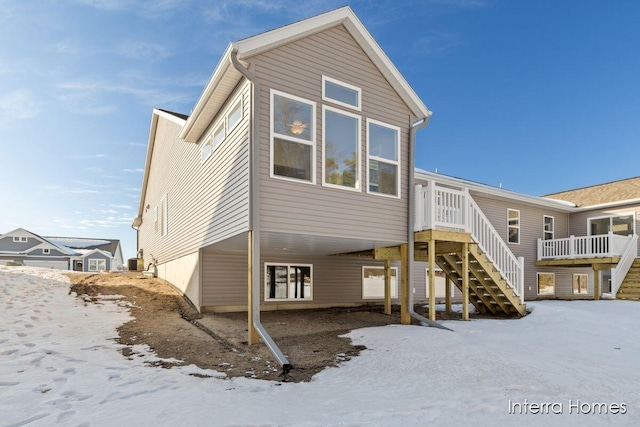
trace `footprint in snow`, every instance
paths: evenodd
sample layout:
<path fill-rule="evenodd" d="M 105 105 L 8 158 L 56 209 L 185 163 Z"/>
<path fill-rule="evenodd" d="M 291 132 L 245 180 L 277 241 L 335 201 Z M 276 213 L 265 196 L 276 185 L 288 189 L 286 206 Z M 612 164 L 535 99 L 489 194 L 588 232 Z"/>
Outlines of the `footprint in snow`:
<path fill-rule="evenodd" d="M 76 414 L 75 411 L 68 411 L 61 413 L 57 418 L 57 422 L 60 423 L 68 421 Z"/>

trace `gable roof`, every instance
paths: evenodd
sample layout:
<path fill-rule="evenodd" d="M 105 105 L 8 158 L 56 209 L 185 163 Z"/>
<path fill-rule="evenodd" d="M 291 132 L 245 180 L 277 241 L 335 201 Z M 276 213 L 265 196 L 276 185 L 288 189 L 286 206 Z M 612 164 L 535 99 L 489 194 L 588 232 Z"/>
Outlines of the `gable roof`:
<path fill-rule="evenodd" d="M 243 76 L 232 64 L 232 52 L 237 55 L 238 60 L 242 61 L 263 52 L 339 25 L 343 25 L 418 119 L 426 119 L 432 114 L 383 51 L 349 6 L 340 8 L 248 38 L 230 44 L 219 62 L 195 106 L 191 115 L 187 120 L 180 134 L 180 138 L 188 142 L 197 142 L 212 120 Z"/>
<path fill-rule="evenodd" d="M 48 241 L 76 250 L 87 250 L 98 249 L 102 251 L 110 253 L 113 256 L 115 256 L 119 244 L 119 240 L 115 239 L 80 238 L 66 237 L 47 237 Z"/>
<path fill-rule="evenodd" d="M 38 235 L 25 229 L 21 228 L 16 229 L 11 231 L 0 236 L 0 237 L 9 236 L 14 234 L 19 231 L 26 233 L 30 235 L 44 243 L 46 243 L 56 248 L 66 255 L 76 255 L 76 252 L 70 248 L 56 242 L 51 241 L 47 238 Z"/>
<path fill-rule="evenodd" d="M 640 202 L 640 176 L 601 184 L 566 191 L 549 194 L 543 197 L 552 199 L 565 200 L 573 203 L 580 207 L 586 207 L 606 204 L 626 202 Z"/>

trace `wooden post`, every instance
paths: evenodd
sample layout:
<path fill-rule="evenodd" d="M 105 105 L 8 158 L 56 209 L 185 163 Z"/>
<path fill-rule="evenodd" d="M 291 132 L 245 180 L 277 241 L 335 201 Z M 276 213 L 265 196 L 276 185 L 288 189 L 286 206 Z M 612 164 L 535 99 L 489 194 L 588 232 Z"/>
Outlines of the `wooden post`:
<path fill-rule="evenodd" d="M 593 271 L 594 269 L 594 300 L 600 300 L 600 276 L 599 271 L 601 270 L 596 269 L 594 265 Z"/>
<path fill-rule="evenodd" d="M 248 343 L 250 346 L 259 342 L 259 335 L 254 325 L 253 300 L 253 262 L 254 264 L 253 255 L 253 231 L 249 231 L 248 234 L 248 302 L 247 306 L 248 312 Z"/>
<path fill-rule="evenodd" d="M 409 311 L 408 302 L 409 291 L 408 274 L 408 268 L 409 264 L 408 259 L 408 244 L 405 243 L 401 245 L 401 315 L 401 324 L 406 325 L 411 325 L 411 316 Z"/>
<path fill-rule="evenodd" d="M 384 313 L 390 316 L 391 312 L 391 260 L 384 260 L 384 276 L 385 280 L 384 291 Z"/>
<path fill-rule="evenodd" d="M 451 312 L 452 307 L 451 294 L 451 281 L 445 274 L 445 290 L 446 294 L 445 299 L 445 303 L 446 313 L 450 314 Z"/>
<path fill-rule="evenodd" d="M 469 312 L 468 308 L 469 302 L 469 244 L 465 242 L 463 245 L 462 260 L 462 320 L 469 321 Z"/>
<path fill-rule="evenodd" d="M 435 241 L 432 237 L 429 241 L 428 246 L 429 274 L 428 272 L 429 282 L 429 297 L 428 301 L 429 307 L 429 320 L 434 321 L 436 320 L 436 313 L 435 282 Z"/>

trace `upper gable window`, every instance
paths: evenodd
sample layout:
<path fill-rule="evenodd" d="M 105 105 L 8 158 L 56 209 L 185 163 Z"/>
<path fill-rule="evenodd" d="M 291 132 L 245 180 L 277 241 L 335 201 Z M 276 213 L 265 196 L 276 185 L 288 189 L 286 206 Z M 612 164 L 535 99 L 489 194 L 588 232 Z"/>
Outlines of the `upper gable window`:
<path fill-rule="evenodd" d="M 367 141 L 368 173 L 368 192 L 384 195 L 398 197 L 400 196 L 400 128 L 369 119 L 367 119 Z"/>
<path fill-rule="evenodd" d="M 315 183 L 315 103 L 304 99 L 272 90 L 271 99 L 271 176 L 311 183 Z"/>
<path fill-rule="evenodd" d="M 323 76 L 322 79 L 323 86 L 322 87 L 322 100 L 332 102 L 346 107 L 353 108 L 359 111 L 361 110 L 361 89 L 357 87 L 336 80 L 329 77 Z"/>
<path fill-rule="evenodd" d="M 13 242 L 28 242 L 28 237 L 20 236 L 14 236 L 13 238 Z"/>

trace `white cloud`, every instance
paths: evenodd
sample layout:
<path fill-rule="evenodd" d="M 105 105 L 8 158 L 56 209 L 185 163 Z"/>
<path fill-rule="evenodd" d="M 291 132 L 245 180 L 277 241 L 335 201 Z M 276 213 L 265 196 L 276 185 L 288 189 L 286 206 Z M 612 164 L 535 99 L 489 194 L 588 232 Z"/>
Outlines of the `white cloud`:
<path fill-rule="evenodd" d="M 21 89 L 10 92 L 4 96 L 0 96 L 0 123 L 7 121 L 28 119 L 37 116 L 41 111 L 41 104 L 33 93 L 28 90 Z"/>
<path fill-rule="evenodd" d="M 140 168 L 132 169 L 127 169 L 129 168 L 121 170 L 124 172 L 131 173 L 140 173 L 144 172 L 144 169 Z"/>
<path fill-rule="evenodd" d="M 412 51 L 420 54 L 441 55 L 463 44 L 463 42 L 458 34 L 447 32 L 431 32 L 420 38 L 415 41 L 412 46 Z"/>

